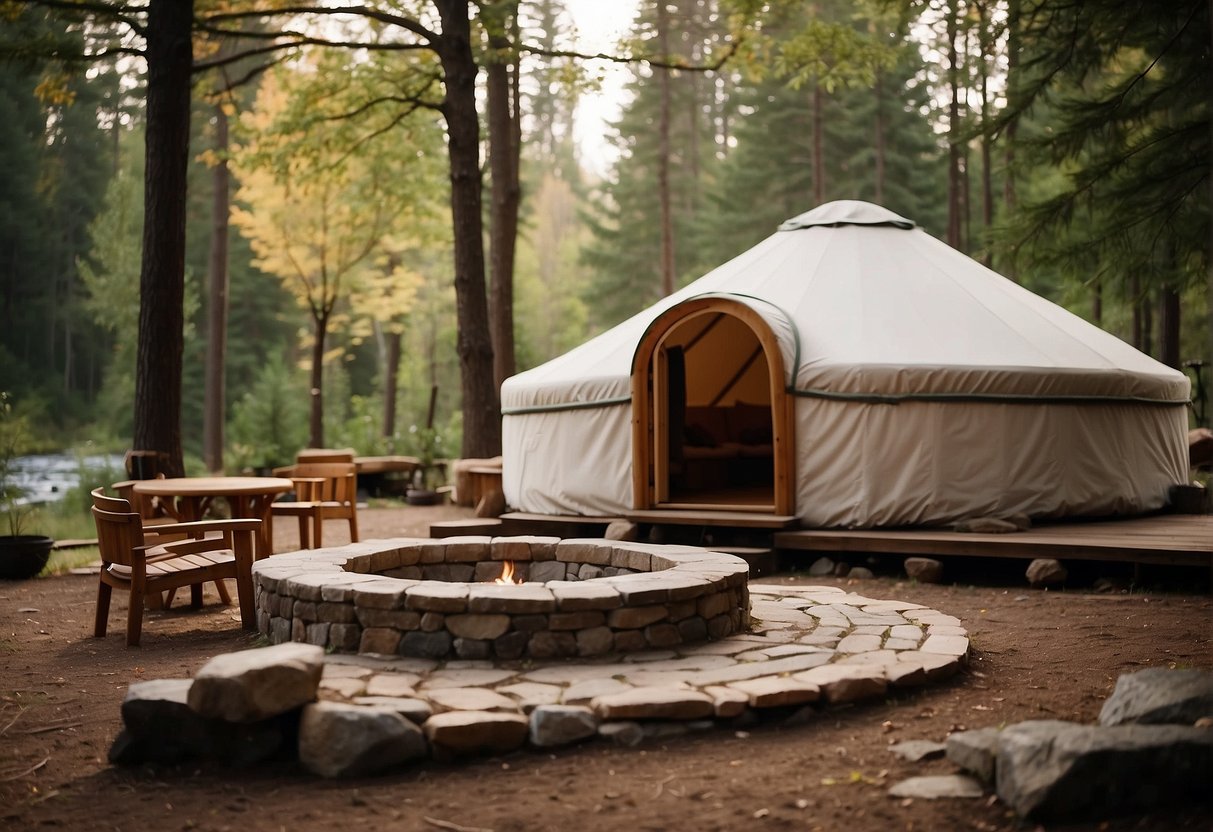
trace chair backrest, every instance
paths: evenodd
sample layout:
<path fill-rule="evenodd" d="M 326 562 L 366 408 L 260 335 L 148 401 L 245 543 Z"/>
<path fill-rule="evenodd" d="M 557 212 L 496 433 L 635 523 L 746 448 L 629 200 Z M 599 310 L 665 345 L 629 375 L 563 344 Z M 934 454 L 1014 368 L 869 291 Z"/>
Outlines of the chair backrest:
<path fill-rule="evenodd" d="M 111 484 L 111 490 L 117 493 L 118 497 L 129 502 L 131 509 L 137 511 L 145 521 L 166 517 L 154 498 L 147 498 L 135 492 L 134 487 L 138 480 L 125 480 Z M 155 479 L 165 479 L 165 474 L 157 474 Z"/>
<path fill-rule="evenodd" d="M 339 462 L 354 462 L 355 450 L 351 448 L 338 449 L 316 448 L 308 448 L 298 451 L 296 458 L 297 464 Z"/>
<path fill-rule="evenodd" d="M 356 497 L 356 466 L 351 462 L 329 462 L 315 463 L 309 462 L 295 465 L 291 476 L 298 478 L 322 478 L 326 481 L 320 486 L 320 499 L 326 502 L 336 502 L 344 504 L 354 504 Z"/>
<path fill-rule="evenodd" d="M 92 511 L 98 536 L 98 544 L 102 561 L 106 564 L 116 563 L 130 566 L 133 562 L 132 553 L 133 548 L 144 545 L 142 519 L 127 500 L 105 496 L 102 488 L 98 487 L 91 492 L 93 499 Z"/>

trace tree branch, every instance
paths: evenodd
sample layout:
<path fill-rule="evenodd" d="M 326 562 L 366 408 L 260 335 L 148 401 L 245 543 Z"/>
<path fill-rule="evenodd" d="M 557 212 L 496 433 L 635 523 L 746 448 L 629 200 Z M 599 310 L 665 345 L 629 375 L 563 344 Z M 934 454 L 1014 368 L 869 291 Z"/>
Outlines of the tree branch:
<path fill-rule="evenodd" d="M 130 27 L 135 33 L 141 36 L 146 35 L 145 26 L 131 15 L 145 13 L 149 10 L 147 6 L 117 6 L 102 2 L 92 2 L 88 0 L 26 0 L 27 4 L 60 11 L 74 13 L 88 13 L 102 16 Z"/>
<path fill-rule="evenodd" d="M 346 15 L 364 18 L 387 24 L 398 26 L 431 42 L 431 48 L 441 39 L 440 35 L 421 25 L 419 21 L 409 17 L 363 6 L 334 7 L 307 5 L 277 7 L 269 10 L 265 9 L 234 12 L 226 12 L 209 15 L 201 19 L 207 22 L 273 17 L 285 15 L 327 15 L 331 16 Z"/>
<path fill-rule="evenodd" d="M 654 56 L 636 55 L 623 55 L 603 53 L 588 53 L 575 50 L 552 49 L 528 44 L 519 44 L 518 51 L 522 53 L 547 57 L 569 58 L 581 60 L 602 60 L 619 64 L 632 64 L 643 63 L 655 68 L 680 70 L 692 72 L 710 72 L 719 70 L 738 52 L 742 41 L 741 37 L 728 44 L 728 48 L 717 60 L 710 64 L 690 64 L 680 60 L 660 59 Z"/>

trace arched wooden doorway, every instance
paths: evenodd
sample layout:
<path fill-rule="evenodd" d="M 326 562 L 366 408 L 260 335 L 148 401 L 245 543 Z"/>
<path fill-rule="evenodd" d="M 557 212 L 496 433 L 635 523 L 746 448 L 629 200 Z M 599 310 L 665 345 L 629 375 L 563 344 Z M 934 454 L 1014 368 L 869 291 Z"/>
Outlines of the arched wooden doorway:
<path fill-rule="evenodd" d="M 793 400 L 786 392 L 784 361 L 777 338 L 765 318 L 740 299 L 714 295 L 690 299 L 664 312 L 649 326 L 635 353 L 632 369 L 633 491 L 636 509 L 689 509 L 793 514 L 795 474 Z"/>

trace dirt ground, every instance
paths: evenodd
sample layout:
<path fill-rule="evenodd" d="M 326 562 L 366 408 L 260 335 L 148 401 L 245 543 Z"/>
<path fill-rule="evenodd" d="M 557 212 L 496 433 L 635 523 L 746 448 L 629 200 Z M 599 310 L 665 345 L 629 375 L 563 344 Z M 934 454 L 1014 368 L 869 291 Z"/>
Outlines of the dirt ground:
<path fill-rule="evenodd" d="M 338 782 L 315 779 L 288 762 L 240 771 L 209 765 L 115 768 L 105 755 L 120 726 L 119 706 L 129 681 L 192 675 L 211 656 L 252 646 L 255 637 L 239 629 L 237 612 L 212 602 L 199 611 L 176 609 L 148 614 L 141 648 L 124 647 L 124 600 L 116 592 L 109 636 L 91 638 L 96 577 L 66 576 L 0 584 L 0 829 L 319 830 L 338 828 L 421 830 L 764 830 L 992 830 L 1025 828 L 994 798 L 977 801 L 898 801 L 887 796 L 886 787 L 908 776 L 953 772 L 946 760 L 912 764 L 888 752 L 890 743 L 912 739 L 942 740 L 949 732 L 1045 717 L 1092 723 L 1119 674 L 1152 666 L 1213 667 L 1213 606 L 1206 573 L 1152 573 L 1153 582 L 1181 589 L 1095 592 L 1089 583 L 1059 592 L 1028 589 L 1022 580 L 1023 563 L 957 567 L 962 584 L 929 586 L 885 576 L 863 581 L 783 575 L 762 580 L 836 585 L 874 597 L 913 601 L 961 618 L 974 646 L 968 670 L 947 683 L 897 694 L 880 703 L 831 709 L 797 725 L 770 723 L 716 730 L 626 749 L 600 742 L 544 753 L 529 751 L 461 764 L 426 763 L 388 776 Z M 421 534 L 435 516 L 459 516 L 462 510 L 409 508 L 360 512 L 364 538 Z M 1210 809 L 1176 809 L 1071 828 L 1121 830 L 1210 829 Z M 289 547 L 290 529 L 278 528 L 275 549 Z M 336 531 L 326 543 L 344 542 Z"/>

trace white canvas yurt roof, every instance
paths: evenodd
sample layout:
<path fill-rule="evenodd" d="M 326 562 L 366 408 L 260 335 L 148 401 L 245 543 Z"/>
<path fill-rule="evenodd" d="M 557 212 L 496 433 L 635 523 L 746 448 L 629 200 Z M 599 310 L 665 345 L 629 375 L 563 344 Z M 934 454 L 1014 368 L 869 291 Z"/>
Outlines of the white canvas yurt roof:
<path fill-rule="evenodd" d="M 1143 511 L 1162 506 L 1169 485 L 1187 478 L 1184 444 L 1188 378 L 928 235 L 905 218 L 866 202 L 840 200 L 790 219 L 766 240 L 635 316 L 559 358 L 507 380 L 502 390 L 506 499 L 512 506 L 535 512 L 618 515 L 634 507 L 631 466 L 631 377 L 637 345 L 657 317 L 695 298 L 720 296 L 748 306 L 770 327 L 783 358 L 786 391 L 795 401 L 796 512 L 809 525 L 859 526 L 946 522 L 968 515 L 1016 511 L 1045 516 Z M 713 360 L 697 362 L 741 390 L 727 336 L 688 340 L 688 348 L 715 350 Z M 1029 458 L 1060 453 L 1049 465 L 1031 464 Z M 695 383 L 688 378 L 688 403 L 693 403 Z"/>

